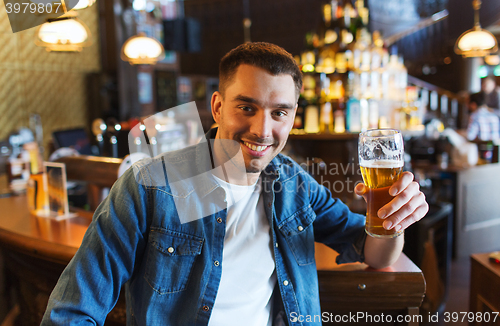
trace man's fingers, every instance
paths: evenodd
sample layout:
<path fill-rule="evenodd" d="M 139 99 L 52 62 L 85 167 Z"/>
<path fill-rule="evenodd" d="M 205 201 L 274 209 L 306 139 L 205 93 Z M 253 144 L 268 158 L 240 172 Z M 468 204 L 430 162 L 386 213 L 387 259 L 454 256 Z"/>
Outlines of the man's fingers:
<path fill-rule="evenodd" d="M 398 231 L 405 228 L 415 222 L 421 219 L 427 213 L 428 209 L 428 205 L 425 200 L 425 196 L 421 191 L 415 196 L 413 197 L 397 211 L 389 216 L 384 223 L 384 228 L 389 229 L 394 228 Z"/>
<path fill-rule="evenodd" d="M 410 183 L 414 180 L 414 175 L 410 172 L 407 171 L 402 173 L 400 178 L 390 187 L 389 192 L 390 195 L 395 196 L 397 195 L 406 189 Z"/>
<path fill-rule="evenodd" d="M 397 232 L 398 231 L 405 229 L 412 224 L 418 221 L 424 217 L 427 214 L 429 207 L 428 203 L 424 201 L 424 202 L 421 206 L 417 207 L 414 212 L 409 215 L 398 224 L 397 223 L 394 227 Z"/>
<path fill-rule="evenodd" d="M 382 207 L 377 213 L 379 218 L 385 218 L 389 216 L 399 210 L 406 204 L 415 196 L 419 194 L 419 184 L 416 182 L 411 182 L 408 186 L 393 199 L 387 204 Z"/>
<path fill-rule="evenodd" d="M 362 183 L 358 183 L 355 187 L 354 189 L 355 193 L 359 196 L 363 196 L 366 192 L 368 188 Z"/>

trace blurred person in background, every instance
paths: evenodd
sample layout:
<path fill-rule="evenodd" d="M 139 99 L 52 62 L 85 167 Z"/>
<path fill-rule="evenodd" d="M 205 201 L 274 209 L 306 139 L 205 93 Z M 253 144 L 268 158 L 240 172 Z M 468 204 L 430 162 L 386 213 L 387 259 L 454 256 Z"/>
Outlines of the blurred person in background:
<path fill-rule="evenodd" d="M 498 117 L 500 114 L 500 91 L 497 85 L 495 80 L 493 76 L 488 76 L 481 80 L 481 91 L 484 95 L 484 101 L 487 106 L 494 111 L 494 112 Z"/>
<path fill-rule="evenodd" d="M 467 140 L 477 140 L 487 141 L 500 138 L 499 129 L 500 122 L 498 116 L 494 113 L 491 110 L 485 103 L 485 96 L 483 92 L 470 94 L 468 107 L 470 114 L 467 132 Z"/>

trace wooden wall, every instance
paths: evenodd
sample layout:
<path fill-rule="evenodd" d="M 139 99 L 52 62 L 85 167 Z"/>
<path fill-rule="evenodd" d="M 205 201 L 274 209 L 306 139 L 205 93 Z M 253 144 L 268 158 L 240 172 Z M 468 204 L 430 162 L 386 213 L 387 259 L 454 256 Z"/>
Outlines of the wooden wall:
<path fill-rule="evenodd" d="M 186 74 L 201 74 L 218 76 L 218 63 L 224 54 L 244 41 L 243 27 L 244 9 L 243 1 L 225 0 L 194 0 L 185 2 L 185 16 L 195 18 L 200 21 L 202 30 L 202 52 L 181 54 L 181 73 Z M 321 20 L 321 4 L 327 2 L 322 0 L 249 0 L 249 11 L 252 22 L 251 31 L 251 41 L 271 42 L 281 46 L 293 54 L 299 54 L 305 47 L 304 38 L 306 33 L 317 28 Z"/>

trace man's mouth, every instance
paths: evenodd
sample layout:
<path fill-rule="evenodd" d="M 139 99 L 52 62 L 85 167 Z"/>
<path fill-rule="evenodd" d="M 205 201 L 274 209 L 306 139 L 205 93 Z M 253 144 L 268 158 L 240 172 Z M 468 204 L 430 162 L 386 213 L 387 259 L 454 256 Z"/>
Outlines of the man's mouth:
<path fill-rule="evenodd" d="M 261 152 L 267 149 L 271 145 L 256 145 L 249 143 L 245 141 L 243 141 L 243 144 L 252 150 L 257 152 Z"/>

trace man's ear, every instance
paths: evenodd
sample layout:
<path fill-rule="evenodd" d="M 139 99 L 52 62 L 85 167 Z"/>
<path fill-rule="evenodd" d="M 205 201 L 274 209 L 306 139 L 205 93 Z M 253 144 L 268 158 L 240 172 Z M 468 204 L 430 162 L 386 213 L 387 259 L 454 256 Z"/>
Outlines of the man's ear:
<path fill-rule="evenodd" d="M 219 124 L 221 112 L 222 103 L 223 99 L 222 94 L 218 91 L 217 91 L 213 93 L 211 100 L 211 109 L 214 120 L 217 124 Z"/>

